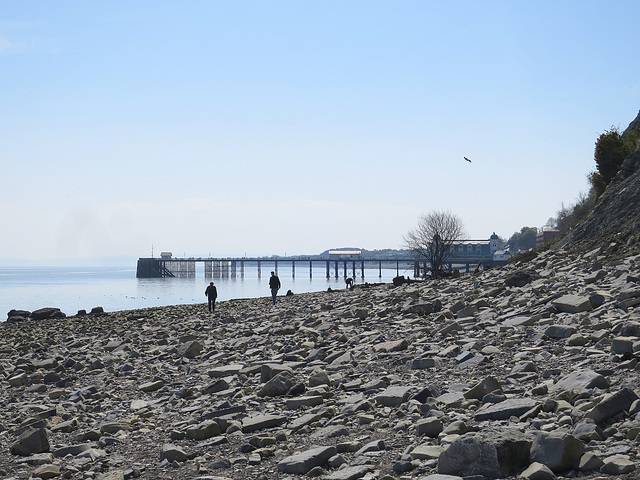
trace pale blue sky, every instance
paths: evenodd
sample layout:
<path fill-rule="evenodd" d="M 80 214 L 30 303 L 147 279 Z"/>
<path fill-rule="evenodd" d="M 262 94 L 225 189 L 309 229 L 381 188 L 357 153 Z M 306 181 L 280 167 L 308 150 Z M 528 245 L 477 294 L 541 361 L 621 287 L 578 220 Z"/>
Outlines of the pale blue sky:
<path fill-rule="evenodd" d="M 614 124 L 624 129 L 640 110 L 640 83 L 636 47 L 640 1 L 190 1 L 37 1 L 21 2 L 0 0 L 0 159 L 1 165 L 0 258 L 52 258 L 150 255 L 166 249 L 180 255 L 231 255 L 312 254 L 334 247 L 399 248 L 421 213 L 448 209 L 463 219 L 469 238 L 487 238 L 493 231 L 506 238 L 523 226 L 540 226 L 588 189 L 586 175 L 594 169 L 593 148 L 597 136 Z"/>

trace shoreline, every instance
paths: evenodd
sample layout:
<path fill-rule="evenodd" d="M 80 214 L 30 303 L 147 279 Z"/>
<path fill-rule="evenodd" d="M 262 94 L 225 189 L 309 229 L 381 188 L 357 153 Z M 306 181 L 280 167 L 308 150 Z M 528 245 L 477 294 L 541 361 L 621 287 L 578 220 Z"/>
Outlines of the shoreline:
<path fill-rule="evenodd" d="M 544 252 L 530 262 L 449 279 L 396 286 L 389 284 L 279 296 L 275 307 L 268 296 L 220 301 L 211 315 L 205 303 L 150 307 L 77 317 L 0 324 L 0 451 L 5 460 L 0 470 L 4 477 L 27 478 L 56 473 L 59 478 L 108 480 L 127 478 L 189 480 L 212 478 L 242 480 L 296 478 L 302 474 L 332 480 L 344 478 L 408 479 L 423 480 L 436 473 L 469 475 L 464 466 L 488 469 L 483 473 L 513 480 L 535 462 L 551 465 L 554 459 L 534 446 L 551 434 L 571 436 L 580 446 L 576 466 L 587 453 L 592 462 L 580 468 L 559 464 L 557 471 L 589 480 L 599 478 L 632 479 L 640 463 L 632 434 L 640 408 L 637 354 L 621 354 L 620 332 L 640 336 L 640 324 L 632 309 L 612 308 L 624 299 L 619 262 L 605 263 L 591 284 L 588 257 Z M 465 458 L 460 445 L 475 443 L 484 453 L 452 467 L 450 456 Z M 485 457 L 499 445 L 526 445 L 531 456 L 508 450 L 505 457 Z M 566 311 L 559 294 L 579 297 L 587 310 Z M 599 306 L 595 297 L 585 304 L 584 285 L 591 285 L 606 298 Z M 607 394 L 623 398 L 623 409 L 608 410 Z M 602 437 L 583 437 L 579 428 L 599 427 Z M 596 459 L 618 472 L 613 475 L 592 467 Z M 624 265 L 633 274 L 640 266 L 632 260 Z M 597 414 L 597 424 L 584 419 Z"/>

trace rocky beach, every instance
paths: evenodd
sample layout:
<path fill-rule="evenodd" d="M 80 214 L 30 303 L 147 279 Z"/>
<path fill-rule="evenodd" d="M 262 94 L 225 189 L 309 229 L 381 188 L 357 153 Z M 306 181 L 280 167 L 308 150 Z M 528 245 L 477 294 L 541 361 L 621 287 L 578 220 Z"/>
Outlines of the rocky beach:
<path fill-rule="evenodd" d="M 640 478 L 638 448 L 640 441 L 640 245 L 637 232 L 639 183 L 637 161 L 621 173 L 584 226 L 554 247 L 531 254 L 500 268 L 434 281 L 358 286 L 354 289 L 280 297 L 274 307 L 267 298 L 221 302 L 211 315 L 204 304 L 105 313 L 98 309 L 86 315 L 65 317 L 52 308 L 36 312 L 11 312 L 9 321 L 0 324 L 0 479 L 48 478 L 118 480 L 135 478 L 193 480 L 319 478 L 329 480 L 369 479 L 472 480 L 499 478 L 538 480 L 558 478 L 631 479 Z"/>

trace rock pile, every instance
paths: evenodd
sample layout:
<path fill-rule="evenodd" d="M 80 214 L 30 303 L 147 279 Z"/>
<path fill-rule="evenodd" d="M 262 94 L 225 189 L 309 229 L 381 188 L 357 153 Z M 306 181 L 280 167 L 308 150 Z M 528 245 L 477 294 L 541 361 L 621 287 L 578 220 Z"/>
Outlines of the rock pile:
<path fill-rule="evenodd" d="M 289 479 L 317 477 L 329 480 L 372 479 L 469 479 L 638 478 L 640 431 L 640 353 L 640 254 L 611 260 L 606 246 L 579 254 L 568 251 L 543 252 L 528 262 L 452 279 L 288 296 L 272 307 L 269 299 L 222 301 L 214 314 L 207 314 L 205 305 L 179 306 L 52 319 L 6 322 L 0 325 L 0 478 L 133 479 Z"/>

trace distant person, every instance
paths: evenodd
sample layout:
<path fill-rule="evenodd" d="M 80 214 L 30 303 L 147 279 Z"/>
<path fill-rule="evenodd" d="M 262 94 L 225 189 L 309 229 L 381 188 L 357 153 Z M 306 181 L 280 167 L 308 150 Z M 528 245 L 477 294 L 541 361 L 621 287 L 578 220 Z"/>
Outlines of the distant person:
<path fill-rule="evenodd" d="M 209 285 L 206 289 L 205 292 L 205 296 L 207 296 L 208 300 L 208 309 L 210 313 L 214 312 L 215 310 L 215 302 L 217 298 L 217 289 L 212 280 Z"/>
<path fill-rule="evenodd" d="M 271 291 L 273 304 L 275 305 L 276 303 L 276 299 L 277 293 L 281 286 L 281 285 L 280 281 L 277 275 L 276 276 L 274 271 L 271 271 L 271 276 L 269 280 L 269 286 Z"/>
<path fill-rule="evenodd" d="M 353 286 L 354 282 L 353 278 L 348 278 L 345 280 L 346 284 L 346 288 L 349 289 L 353 289 Z"/>

